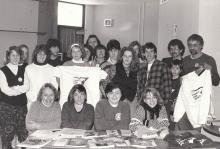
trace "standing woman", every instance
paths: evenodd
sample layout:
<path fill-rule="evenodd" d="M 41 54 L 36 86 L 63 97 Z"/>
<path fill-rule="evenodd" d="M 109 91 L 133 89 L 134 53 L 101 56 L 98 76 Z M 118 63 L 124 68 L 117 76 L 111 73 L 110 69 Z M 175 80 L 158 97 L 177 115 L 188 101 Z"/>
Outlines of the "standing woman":
<path fill-rule="evenodd" d="M 26 73 L 30 84 L 30 88 L 28 92 L 26 93 L 28 101 L 28 110 L 31 104 L 31 103 L 37 100 L 37 95 L 41 87 L 46 83 L 51 83 L 57 88 L 58 85 L 57 84 L 56 78 L 54 76 L 54 67 L 48 64 L 48 59 L 49 55 L 45 45 L 37 45 L 33 53 L 33 60 L 32 58 L 33 63 L 28 65 L 26 68 L 25 73 Z"/>
<path fill-rule="evenodd" d="M 92 56 L 95 56 L 95 50 L 94 50 L 96 46 L 101 44 L 101 43 L 99 39 L 96 35 L 92 34 L 90 35 L 89 36 L 86 42 L 86 45 L 90 45 L 92 48 Z"/>
<path fill-rule="evenodd" d="M 26 119 L 26 125 L 29 132 L 29 134 L 34 131 L 36 130 L 43 129 L 55 129 L 60 128 L 61 120 L 61 108 L 58 101 L 58 93 L 55 87 L 50 83 L 45 83 L 41 88 L 38 94 L 37 101 L 33 102 L 27 114 Z"/>
<path fill-rule="evenodd" d="M 62 110 L 62 114 L 61 117 L 62 121 L 61 126 L 63 128 L 68 128 L 81 129 L 88 130 L 92 129 L 94 121 L 94 107 L 91 105 L 86 103 L 87 97 L 87 95 L 86 90 L 84 86 L 80 84 L 78 84 L 74 86 L 71 89 L 68 97 L 68 101 L 64 103 Z"/>
<path fill-rule="evenodd" d="M 3 148 L 7 149 L 11 149 L 12 148 L 11 143 L 15 135 L 19 136 L 18 137 L 18 140 L 21 142 L 25 140 L 27 136 L 27 132 L 25 124 L 25 119 L 27 111 L 27 98 L 25 94 L 29 87 L 29 83 L 28 82 L 23 68 L 19 66 L 20 58 L 21 54 L 19 48 L 15 46 L 11 47 L 10 47 L 6 54 L 7 64 L 1 68 L 0 73 L 0 89 L 1 87 L 0 94 L 0 120 L 1 128 L 3 131 L 2 138 Z"/>
<path fill-rule="evenodd" d="M 27 45 L 23 44 L 19 46 L 19 48 L 21 51 L 21 56 L 19 64 L 19 66 L 23 66 L 25 68 L 28 64 L 29 53 L 29 49 Z"/>
<path fill-rule="evenodd" d="M 82 46 L 78 44 L 72 44 L 70 50 L 71 48 L 71 53 L 72 59 L 68 61 L 67 61 L 62 65 L 65 66 L 89 66 L 89 63 L 83 60 L 83 59 L 85 56 L 85 52 Z"/>
<path fill-rule="evenodd" d="M 112 69 L 116 69 L 115 74 L 112 80 L 114 82 L 119 85 L 120 88 L 122 93 L 122 99 L 127 102 L 129 103 L 131 110 L 131 114 L 133 114 L 135 110 L 136 105 L 136 100 L 134 100 L 135 95 L 137 90 L 137 75 L 138 67 L 136 67 L 135 62 L 135 54 L 132 48 L 128 47 L 124 47 L 121 52 L 121 56 L 122 58 L 117 64 L 112 66 Z M 109 72 L 113 72 L 115 71 L 111 71 Z"/>

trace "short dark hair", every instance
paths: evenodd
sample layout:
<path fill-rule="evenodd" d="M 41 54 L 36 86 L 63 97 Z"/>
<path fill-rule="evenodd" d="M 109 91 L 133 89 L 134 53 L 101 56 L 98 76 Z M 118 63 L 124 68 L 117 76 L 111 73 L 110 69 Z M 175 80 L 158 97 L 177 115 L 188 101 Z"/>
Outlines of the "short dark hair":
<path fill-rule="evenodd" d="M 38 93 L 37 100 L 37 101 L 41 102 L 42 101 L 42 97 L 43 91 L 47 88 L 49 88 L 53 91 L 54 95 L 54 101 L 58 101 L 59 99 L 59 97 L 57 89 L 50 83 L 45 83 L 41 88 Z"/>
<path fill-rule="evenodd" d="M 47 41 L 46 46 L 48 50 L 52 47 L 58 47 L 60 50 L 60 41 L 57 39 L 53 38 L 49 38 Z"/>
<path fill-rule="evenodd" d="M 77 84 L 73 86 L 70 91 L 68 97 L 68 102 L 70 103 L 74 103 L 75 101 L 74 102 L 75 98 L 74 100 L 74 94 L 76 91 L 83 92 L 85 93 L 86 97 L 84 103 L 86 103 L 87 99 L 87 94 L 86 90 L 84 86 L 80 84 Z"/>
<path fill-rule="evenodd" d="M 19 47 L 15 46 L 10 46 L 8 50 L 6 52 L 6 60 L 5 64 L 9 63 L 9 57 L 12 52 L 13 51 L 14 51 L 21 56 L 21 49 L 20 51 Z"/>
<path fill-rule="evenodd" d="M 105 89 L 105 93 L 106 95 L 114 90 L 114 89 L 119 88 L 121 90 L 119 85 L 115 83 L 111 82 L 109 83 L 108 83 Z"/>
<path fill-rule="evenodd" d="M 172 66 L 178 65 L 176 66 L 179 66 L 182 71 L 183 67 L 183 64 L 181 60 L 175 59 L 176 60 L 172 60 L 170 65 L 170 69 Z"/>
<path fill-rule="evenodd" d="M 21 53 L 21 60 L 22 60 L 26 63 L 28 63 L 29 51 L 29 49 L 27 45 L 23 44 L 21 44 L 18 48 L 20 49 Z M 23 51 L 22 48 L 23 48 L 27 49 L 27 53 L 28 55 L 27 59 L 24 59 L 23 55 Z"/>
<path fill-rule="evenodd" d="M 171 40 L 168 44 L 168 51 L 169 51 L 171 46 L 178 46 L 178 47 L 181 51 L 182 49 L 181 54 L 183 56 L 185 51 L 185 47 L 181 40 L 177 39 L 175 39 Z"/>
<path fill-rule="evenodd" d="M 46 58 L 45 63 L 49 62 L 48 61 L 49 55 L 48 49 L 47 51 L 46 46 L 45 44 L 39 44 L 41 45 L 37 45 L 34 50 L 32 57 L 32 61 L 35 63 L 37 63 L 37 55 L 38 53 L 43 52 L 46 54 Z"/>
<path fill-rule="evenodd" d="M 105 61 L 107 59 L 109 55 L 108 54 L 107 49 L 104 45 L 100 44 L 96 46 L 94 50 L 95 50 L 95 56 L 97 56 L 96 53 L 96 51 L 100 49 L 104 49 L 105 51 Z"/>
<path fill-rule="evenodd" d="M 145 53 L 145 50 L 148 49 L 153 49 L 154 51 L 155 54 L 156 52 L 156 58 L 157 56 L 157 48 L 155 44 L 151 42 L 149 42 L 145 43 L 142 47 L 142 52 Z"/>
<path fill-rule="evenodd" d="M 120 50 L 121 49 L 120 44 L 120 42 L 119 41 L 115 39 L 111 39 L 107 44 L 107 48 L 109 52 L 110 51 L 114 48 Z"/>
<path fill-rule="evenodd" d="M 197 34 L 193 34 L 189 36 L 187 40 L 187 42 L 192 41 L 197 41 L 203 46 L 204 45 L 204 41 L 202 37 L 203 36 L 201 36 Z"/>

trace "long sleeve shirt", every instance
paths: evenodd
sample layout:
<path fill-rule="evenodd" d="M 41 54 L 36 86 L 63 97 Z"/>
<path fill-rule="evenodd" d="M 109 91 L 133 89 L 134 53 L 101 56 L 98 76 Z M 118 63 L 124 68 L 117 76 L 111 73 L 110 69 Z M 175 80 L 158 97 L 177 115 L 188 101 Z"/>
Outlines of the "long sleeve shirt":
<path fill-rule="evenodd" d="M 9 96 L 15 96 L 19 95 L 28 91 L 29 87 L 29 81 L 28 81 L 26 73 L 24 75 L 24 81 L 23 85 L 18 85 L 20 86 L 16 85 L 18 86 L 9 87 L 5 74 L 0 70 L 0 88 L 3 93 Z M 15 76 L 18 72 L 18 70 L 19 66 L 17 65 L 13 65 L 9 63 L 6 65 Z"/>
<path fill-rule="evenodd" d="M 130 118 L 130 108 L 128 104 L 129 103 L 127 103 L 120 101 L 117 107 L 112 107 L 109 103 L 108 101 L 103 99 L 97 103 L 95 111 L 95 129 L 98 130 L 114 130 L 127 129 L 129 128 Z"/>
<path fill-rule="evenodd" d="M 94 122 L 94 109 L 92 105 L 88 104 L 84 104 L 82 110 L 78 112 L 76 110 L 73 103 L 65 102 L 62 109 L 61 119 L 62 119 L 61 127 L 64 128 L 84 129 L 87 130 L 92 129 Z"/>
<path fill-rule="evenodd" d="M 30 125 L 32 121 L 39 124 L 40 126 L 39 130 L 40 129 L 51 129 L 60 128 L 61 120 L 61 110 L 60 106 L 58 102 L 54 102 L 51 106 L 52 107 L 47 107 L 42 104 L 41 102 L 37 101 L 36 101 L 32 103 L 30 108 L 27 114 L 26 119 L 26 126 L 29 131 L 34 131 L 30 126 Z"/>

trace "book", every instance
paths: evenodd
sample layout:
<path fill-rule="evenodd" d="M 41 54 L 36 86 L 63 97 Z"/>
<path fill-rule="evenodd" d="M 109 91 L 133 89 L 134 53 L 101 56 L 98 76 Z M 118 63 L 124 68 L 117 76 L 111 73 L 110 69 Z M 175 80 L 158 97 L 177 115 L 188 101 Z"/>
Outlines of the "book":
<path fill-rule="evenodd" d="M 118 130 L 106 130 L 107 135 L 110 136 L 119 136 L 119 134 Z"/>
<path fill-rule="evenodd" d="M 17 147 L 21 147 L 32 148 L 40 148 L 46 145 L 52 141 L 50 140 L 40 139 L 38 138 L 28 137 L 24 142 L 20 143 L 17 144 Z"/>
<path fill-rule="evenodd" d="M 121 136 L 128 137 L 132 135 L 132 134 L 131 130 L 120 130 L 120 132 Z"/>
<path fill-rule="evenodd" d="M 130 146 L 140 148 L 153 147 L 157 146 L 154 140 L 145 139 L 139 138 L 131 138 L 130 141 Z"/>
<path fill-rule="evenodd" d="M 65 145 L 68 147 L 87 147 L 88 140 L 81 138 L 73 138 L 69 139 L 68 143 Z"/>
<path fill-rule="evenodd" d="M 49 140 L 58 138 L 60 135 L 60 133 L 61 129 L 50 129 L 46 130 L 37 130 L 30 135 L 32 137 L 36 138 Z"/>
<path fill-rule="evenodd" d="M 106 140 L 106 137 L 98 137 L 100 138 L 95 138 L 88 141 L 89 148 L 111 148 L 115 147 L 114 142 L 111 140 Z"/>
<path fill-rule="evenodd" d="M 104 131 L 97 132 L 93 130 L 87 130 L 84 134 L 83 138 L 88 139 L 96 138 L 99 137 L 103 137 L 107 136 L 107 133 Z"/>
<path fill-rule="evenodd" d="M 60 138 L 70 138 L 83 137 L 85 133 L 86 130 L 78 129 L 67 128 L 63 128 L 60 133 L 59 139 Z"/>

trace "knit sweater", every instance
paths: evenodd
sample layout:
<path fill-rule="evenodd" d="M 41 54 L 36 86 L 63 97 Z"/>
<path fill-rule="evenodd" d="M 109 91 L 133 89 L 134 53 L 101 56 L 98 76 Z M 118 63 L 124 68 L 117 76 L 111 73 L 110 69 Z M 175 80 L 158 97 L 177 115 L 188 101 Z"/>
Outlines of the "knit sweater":
<path fill-rule="evenodd" d="M 61 116 L 62 120 L 61 127 L 64 128 L 84 129 L 87 130 L 92 129 L 94 121 L 94 109 L 92 105 L 88 104 L 84 104 L 82 110 L 78 112 L 76 110 L 73 103 L 67 102 L 65 102 L 62 109 L 62 112 Z"/>
<path fill-rule="evenodd" d="M 128 104 L 129 103 L 127 103 L 120 101 L 117 107 L 112 107 L 108 101 L 103 99 L 97 103 L 95 111 L 95 129 L 98 130 L 114 130 L 127 129 L 129 128 L 130 118 L 130 108 Z"/>
<path fill-rule="evenodd" d="M 56 78 L 54 76 L 54 67 L 48 64 L 44 65 L 37 65 L 33 63 L 27 66 L 25 71 L 27 75 L 28 81 L 29 79 L 30 86 L 29 91 L 26 93 L 28 101 L 28 107 L 29 107 L 31 103 L 37 100 L 37 96 L 40 89 L 45 83 L 51 83 L 56 87 L 58 86 L 56 80 Z"/>
<path fill-rule="evenodd" d="M 51 107 L 47 107 L 42 104 L 41 102 L 37 101 L 36 101 L 32 103 L 30 108 L 27 114 L 26 119 L 26 126 L 29 131 L 35 131 L 31 129 L 30 126 L 31 121 L 35 122 L 41 125 L 39 129 L 51 129 L 60 128 L 61 120 L 61 110 L 60 106 L 58 102 L 54 102 Z"/>

